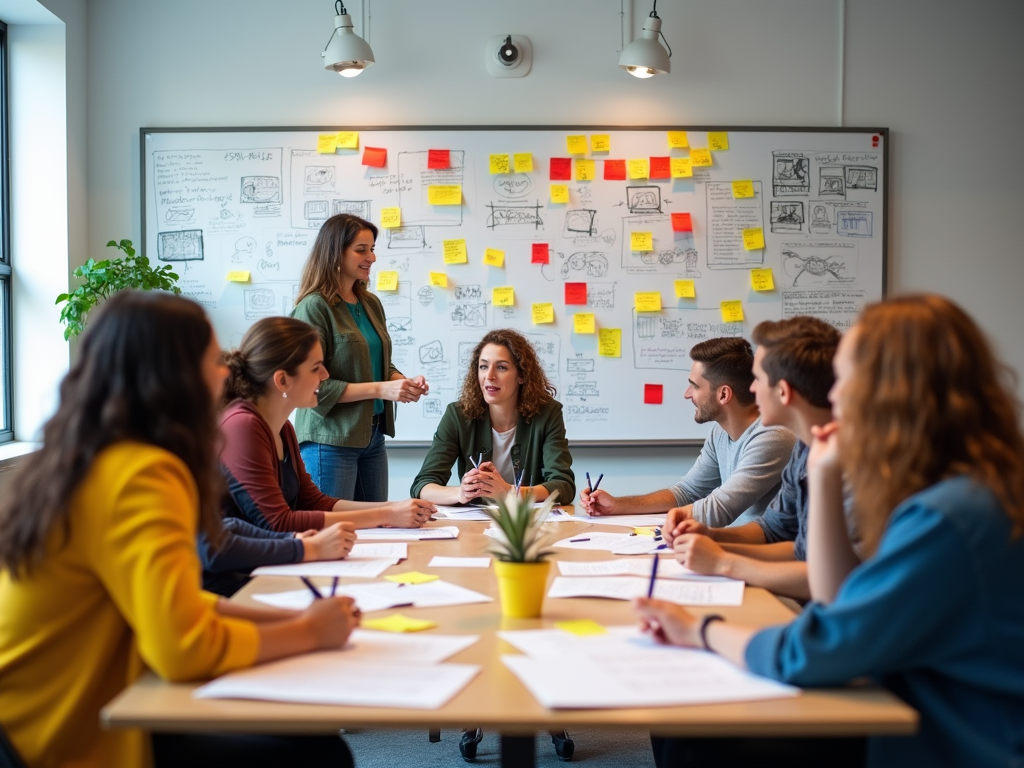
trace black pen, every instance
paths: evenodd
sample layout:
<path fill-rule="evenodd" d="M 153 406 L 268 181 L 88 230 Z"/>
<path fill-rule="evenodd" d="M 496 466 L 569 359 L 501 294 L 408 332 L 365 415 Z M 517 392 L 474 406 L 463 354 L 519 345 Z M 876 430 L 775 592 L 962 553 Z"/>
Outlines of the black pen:
<path fill-rule="evenodd" d="M 305 576 L 301 576 L 300 578 L 313 594 L 315 599 L 322 599 L 322 596 L 320 592 L 317 587 L 313 584 L 309 578 Z"/>
<path fill-rule="evenodd" d="M 659 558 L 658 555 L 654 555 L 653 560 L 649 587 L 647 596 L 650 600 L 653 596 L 658 567 Z"/>
<path fill-rule="evenodd" d="M 338 585 L 339 577 L 335 575 L 332 580 L 332 584 L 330 596 L 335 597 L 337 585 Z"/>

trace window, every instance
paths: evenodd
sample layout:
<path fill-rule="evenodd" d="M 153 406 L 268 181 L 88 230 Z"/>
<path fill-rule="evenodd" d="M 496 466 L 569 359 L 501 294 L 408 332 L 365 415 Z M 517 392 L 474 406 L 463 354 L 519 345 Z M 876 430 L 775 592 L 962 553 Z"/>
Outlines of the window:
<path fill-rule="evenodd" d="M 10 218 L 8 83 L 8 50 L 7 25 L 0 21 L 0 442 L 13 440 L 12 400 L 11 309 Z"/>

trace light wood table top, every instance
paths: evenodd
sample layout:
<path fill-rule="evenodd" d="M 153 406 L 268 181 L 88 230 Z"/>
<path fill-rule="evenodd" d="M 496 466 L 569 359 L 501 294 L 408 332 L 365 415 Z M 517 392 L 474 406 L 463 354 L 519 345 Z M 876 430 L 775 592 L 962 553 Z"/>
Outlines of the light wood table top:
<path fill-rule="evenodd" d="M 436 710 L 310 705 L 234 700 L 193 699 L 192 691 L 198 684 L 170 684 L 149 673 L 106 706 L 100 716 L 106 727 L 169 732 L 222 732 L 329 733 L 348 727 L 410 728 L 458 728 L 473 726 L 500 730 L 504 736 L 524 735 L 550 728 L 609 727 L 644 727 L 659 735 L 690 736 L 809 736 L 906 735 L 917 730 L 917 713 L 886 691 L 875 688 L 807 691 L 799 697 L 764 701 L 693 706 L 619 709 L 552 710 L 542 707 L 500 660 L 500 655 L 518 652 L 495 635 L 500 630 L 551 627 L 555 621 L 588 618 L 608 626 L 631 624 L 635 620 L 628 602 L 602 599 L 546 599 L 542 619 L 506 619 L 501 616 L 493 568 L 428 568 L 432 556 L 479 556 L 487 550 L 486 523 L 459 523 L 459 539 L 409 543 L 409 558 L 388 570 L 388 574 L 412 570 L 436 573 L 449 581 L 495 597 L 491 603 L 435 608 L 402 608 L 404 614 L 436 621 L 438 634 L 478 634 L 481 640 L 448 661 L 481 665 L 481 672 L 443 708 Z M 747 587 L 742 607 L 694 608 L 698 612 L 714 612 L 758 627 L 785 622 L 794 614 L 766 590 Z M 250 595 L 301 588 L 295 577 L 256 577 L 233 599 L 256 606 Z M 598 560 L 612 557 L 608 551 L 562 549 L 556 550 L 558 559 Z M 589 528 L 589 523 L 558 523 L 565 538 Z M 589 530 L 628 530 L 597 525 Z M 439 521 L 430 525 L 449 525 L 452 521 Z M 347 578 L 342 583 L 368 581 Z M 553 566 L 550 578 L 558 574 Z"/>

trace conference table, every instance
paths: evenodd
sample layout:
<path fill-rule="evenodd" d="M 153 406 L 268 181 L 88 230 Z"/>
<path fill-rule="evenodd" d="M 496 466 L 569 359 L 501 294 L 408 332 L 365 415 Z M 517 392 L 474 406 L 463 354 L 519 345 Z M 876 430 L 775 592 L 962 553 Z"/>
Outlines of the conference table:
<path fill-rule="evenodd" d="M 442 708 L 434 710 L 290 704 L 244 700 L 195 699 L 191 693 L 202 682 L 171 684 L 149 672 L 106 706 L 100 714 L 104 728 L 138 728 L 153 732 L 210 732 L 300 734 L 336 733 L 341 728 L 424 729 L 458 729 L 474 726 L 501 733 L 501 765 L 507 768 L 532 768 L 535 764 L 535 733 L 548 729 L 613 728 L 643 728 L 662 736 L 717 737 L 801 737 L 882 735 L 909 735 L 917 729 L 918 713 L 888 692 L 869 686 L 852 686 L 840 689 L 808 690 L 793 698 L 707 705 L 641 708 L 552 710 L 542 707 L 501 661 L 501 655 L 518 652 L 496 635 L 499 631 L 553 627 L 554 622 L 588 618 L 608 627 L 636 622 L 629 602 L 591 598 L 547 599 L 540 619 L 502 618 L 493 568 L 429 568 L 433 555 L 468 557 L 485 555 L 489 538 L 483 533 L 488 523 L 440 520 L 427 525 L 458 525 L 460 532 L 458 539 L 409 542 L 408 559 L 390 567 L 385 574 L 416 571 L 433 573 L 448 581 L 494 597 L 494 602 L 436 608 L 401 608 L 402 614 L 437 622 L 436 633 L 480 635 L 479 641 L 447 661 L 479 665 L 482 671 Z M 786 622 L 793 617 L 792 609 L 764 589 L 746 587 L 742 606 L 692 607 L 694 613 L 715 613 L 759 627 Z M 232 599 L 257 606 L 251 595 L 302 588 L 296 577 L 257 576 Z M 557 523 L 560 537 L 573 537 L 588 529 L 624 532 L 624 528 L 577 521 Z M 553 559 L 602 560 L 614 557 L 606 551 L 557 548 Z M 342 579 L 342 583 L 369 581 L 365 579 Z M 549 579 L 557 576 L 557 566 L 553 565 Z M 393 610 L 369 614 L 373 616 L 389 615 Z M 326 578 L 313 581 L 327 585 Z"/>

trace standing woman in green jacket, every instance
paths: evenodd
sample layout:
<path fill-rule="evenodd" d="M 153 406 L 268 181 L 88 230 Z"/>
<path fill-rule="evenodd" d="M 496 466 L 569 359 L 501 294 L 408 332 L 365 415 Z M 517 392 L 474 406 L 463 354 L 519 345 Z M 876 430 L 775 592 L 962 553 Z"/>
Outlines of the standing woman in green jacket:
<path fill-rule="evenodd" d="M 411 496 L 441 504 L 465 503 L 480 497 L 494 498 L 505 494 L 514 483 L 520 481 L 523 492 L 532 491 L 535 499 L 542 500 L 557 491 L 559 503 L 569 504 L 576 494 L 561 406 L 530 342 L 514 329 L 500 329 L 488 332 L 474 350 L 458 401 L 449 405 L 440 422 L 429 451 L 411 489 Z M 456 463 L 460 484 L 448 486 L 452 467 Z"/>
<path fill-rule="evenodd" d="M 395 412 L 392 402 L 415 402 L 429 390 L 423 375 L 408 379 L 391 364 L 392 346 L 381 301 L 367 289 L 378 230 L 372 223 L 346 213 L 329 218 L 320 230 L 302 274 L 296 306 L 291 315 L 312 325 L 319 334 L 329 378 L 320 387 L 317 407 L 297 410 L 296 427 L 302 458 L 316 485 L 327 496 L 356 501 L 384 502 L 388 495 L 388 467 L 383 435 L 395 436 Z"/>

